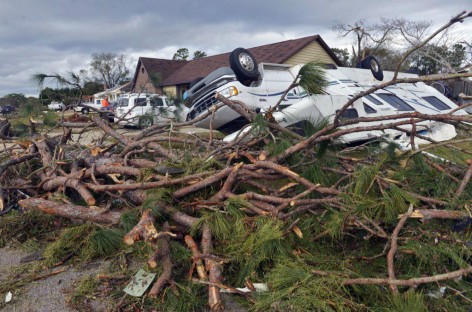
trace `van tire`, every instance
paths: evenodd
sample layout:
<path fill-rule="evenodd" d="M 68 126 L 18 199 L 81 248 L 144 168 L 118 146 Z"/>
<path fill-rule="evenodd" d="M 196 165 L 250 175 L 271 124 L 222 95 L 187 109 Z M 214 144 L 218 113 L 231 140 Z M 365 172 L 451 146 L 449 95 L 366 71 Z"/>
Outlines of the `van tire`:
<path fill-rule="evenodd" d="M 149 127 L 153 125 L 153 121 L 152 117 L 146 116 L 141 116 L 138 123 L 140 128 L 143 129 Z"/>
<path fill-rule="evenodd" d="M 367 56 L 367 57 L 363 59 L 360 63 L 360 67 L 358 64 L 358 67 L 366 69 L 370 69 L 374 78 L 382 82 L 384 78 L 383 71 L 378 60 L 373 56 Z"/>
<path fill-rule="evenodd" d="M 230 67 L 234 72 L 239 82 L 248 87 L 253 81 L 257 80 L 260 74 L 258 70 L 257 62 L 254 56 L 247 50 L 243 48 L 237 48 L 230 53 L 229 59 Z"/>
<path fill-rule="evenodd" d="M 81 113 L 85 115 L 87 115 L 89 113 L 89 109 L 87 108 L 82 108 Z"/>

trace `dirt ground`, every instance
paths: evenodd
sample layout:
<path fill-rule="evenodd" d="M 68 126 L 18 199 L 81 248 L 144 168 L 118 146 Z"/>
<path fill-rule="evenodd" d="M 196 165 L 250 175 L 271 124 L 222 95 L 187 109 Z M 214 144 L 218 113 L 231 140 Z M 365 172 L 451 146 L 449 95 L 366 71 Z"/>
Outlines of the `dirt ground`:
<path fill-rule="evenodd" d="M 61 273 L 32 283 L 18 290 L 12 292 L 13 296 L 11 301 L 2 308 L 0 308 L 0 312 L 12 312 L 16 311 L 21 312 L 72 312 L 76 310 L 70 308 L 67 303 L 67 299 L 68 295 L 73 289 L 75 282 L 88 276 L 95 276 L 108 262 L 97 262 L 84 267 L 73 267 L 67 266 L 65 271 Z M 13 269 L 20 264 L 20 260 L 30 254 L 23 251 L 15 249 L 3 248 L 0 251 L 0 281 L 12 278 L 11 274 Z M 105 301 L 96 300 L 93 304 L 94 311 L 106 311 L 108 308 Z M 0 298 L 2 305 L 5 301 L 6 294 L 0 294 Z"/>
<path fill-rule="evenodd" d="M 106 261 L 91 263 L 84 267 L 77 267 L 65 266 L 65 271 L 59 274 L 51 276 L 47 278 L 39 280 L 19 289 L 12 291 L 13 296 L 11 301 L 5 304 L 6 293 L 0 294 L 0 312 L 73 312 L 78 311 L 69 306 L 67 301 L 74 288 L 75 283 L 89 276 L 94 276 L 103 271 L 110 264 Z M 4 248 L 0 248 L 0 281 L 15 278 L 12 276 L 14 268 L 20 265 L 21 259 L 31 254 L 18 249 Z M 225 311 L 233 312 L 246 311 L 235 299 L 234 295 L 228 294 L 222 294 L 225 307 Z M 97 298 L 89 303 L 94 311 L 112 311 L 114 304 L 105 298 Z"/>

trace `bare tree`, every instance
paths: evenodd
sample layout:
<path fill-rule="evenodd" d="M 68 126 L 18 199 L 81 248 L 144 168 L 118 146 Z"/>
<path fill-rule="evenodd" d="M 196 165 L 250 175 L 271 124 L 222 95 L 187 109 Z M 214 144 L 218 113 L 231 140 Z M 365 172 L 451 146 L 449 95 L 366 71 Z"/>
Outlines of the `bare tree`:
<path fill-rule="evenodd" d="M 337 32 L 340 37 L 346 37 L 349 35 L 353 35 L 355 39 L 355 43 L 352 47 L 353 56 L 351 62 L 353 66 L 362 60 L 366 55 L 366 49 L 370 49 L 370 54 L 375 54 L 379 48 L 388 46 L 394 38 L 394 25 L 391 24 L 389 19 L 382 18 L 379 22 L 370 24 L 365 20 L 359 20 L 351 24 L 344 25 L 344 24 L 334 25 L 333 30 Z"/>
<path fill-rule="evenodd" d="M 129 76 L 132 59 L 124 55 L 119 55 L 112 53 L 96 53 L 92 55 L 92 59 L 90 63 L 91 72 L 96 76 L 97 80 L 101 80 L 105 84 L 105 88 L 111 88 L 124 82 Z"/>

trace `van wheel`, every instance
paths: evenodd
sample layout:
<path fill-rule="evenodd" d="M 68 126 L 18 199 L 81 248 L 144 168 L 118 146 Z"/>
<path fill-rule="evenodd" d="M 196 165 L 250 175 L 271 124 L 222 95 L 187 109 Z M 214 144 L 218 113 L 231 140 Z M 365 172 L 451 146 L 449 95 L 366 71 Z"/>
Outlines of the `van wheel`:
<path fill-rule="evenodd" d="M 239 82 L 240 82 L 244 85 L 248 86 L 259 77 L 257 62 L 254 56 L 247 50 L 243 48 L 237 48 L 230 53 L 229 59 L 230 67 L 234 72 Z"/>
<path fill-rule="evenodd" d="M 150 117 L 144 116 L 139 118 L 139 127 L 141 128 L 145 128 L 149 127 L 153 125 L 153 119 Z"/>
<path fill-rule="evenodd" d="M 89 109 L 87 108 L 82 108 L 81 113 L 85 115 L 89 113 Z"/>
<path fill-rule="evenodd" d="M 381 68 L 380 64 L 377 59 L 373 56 L 368 56 L 362 60 L 359 67 L 366 69 L 370 69 L 375 79 L 382 81 L 384 77 L 382 68 Z"/>

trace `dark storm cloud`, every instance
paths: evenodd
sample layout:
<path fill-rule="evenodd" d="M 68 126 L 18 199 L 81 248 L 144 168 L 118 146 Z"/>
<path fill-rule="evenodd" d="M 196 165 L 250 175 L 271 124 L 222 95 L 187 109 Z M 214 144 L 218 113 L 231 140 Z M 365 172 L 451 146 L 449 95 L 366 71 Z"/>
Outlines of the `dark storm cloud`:
<path fill-rule="evenodd" d="M 374 20 L 380 17 L 402 17 L 413 20 L 432 20 L 440 24 L 462 10 L 471 9 L 470 0 L 447 2 L 437 0 L 395 1 L 285 1 L 279 0 L 249 1 L 245 0 L 233 1 L 158 1 L 144 0 L 126 1 L 68 0 L 36 1 L 19 0 L 1 2 L 0 10 L 0 95 L 15 92 L 29 94 L 38 93 L 28 77 L 37 72 L 62 72 L 86 67 L 92 53 L 101 52 L 114 52 L 137 56 L 171 57 L 178 47 L 187 47 L 192 51 L 200 49 L 212 54 L 228 51 L 238 46 L 249 47 L 307 35 L 320 34 L 332 47 L 341 44 L 329 28 L 335 24 L 352 22 L 361 18 Z M 469 40 L 471 34 L 464 34 Z"/>

